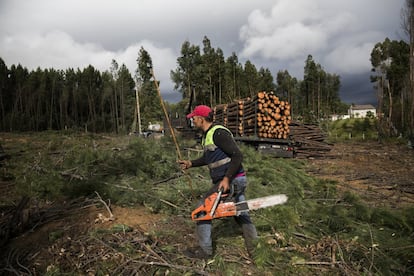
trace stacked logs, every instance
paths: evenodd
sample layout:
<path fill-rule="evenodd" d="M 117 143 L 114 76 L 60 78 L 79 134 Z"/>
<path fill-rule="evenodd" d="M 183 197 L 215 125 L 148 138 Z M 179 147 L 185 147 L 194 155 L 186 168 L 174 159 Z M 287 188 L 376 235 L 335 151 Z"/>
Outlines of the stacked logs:
<path fill-rule="evenodd" d="M 327 135 L 321 130 L 319 126 L 310 124 L 304 124 L 297 122 L 292 122 L 290 125 L 291 134 L 291 138 L 297 143 L 296 152 L 297 157 L 302 158 L 308 158 L 327 157 L 326 153 L 330 151 L 332 145 L 326 142 Z"/>
<path fill-rule="evenodd" d="M 290 109 L 290 105 L 286 102 L 281 100 L 275 95 L 273 93 L 259 92 L 257 95 L 257 111 L 258 109 L 257 118 L 257 124 L 259 128 L 258 133 L 258 137 L 269 138 L 287 139 L 289 134 L 289 123 L 291 122 Z"/>
<path fill-rule="evenodd" d="M 291 121 L 290 110 L 290 106 L 288 102 L 280 100 L 273 92 L 259 92 L 252 99 L 250 97 L 227 104 L 219 105 L 214 108 L 214 120 L 219 123 L 225 126 L 233 133 L 240 136 L 256 136 L 262 138 L 270 138 L 287 139 L 289 135 L 289 124 Z"/>

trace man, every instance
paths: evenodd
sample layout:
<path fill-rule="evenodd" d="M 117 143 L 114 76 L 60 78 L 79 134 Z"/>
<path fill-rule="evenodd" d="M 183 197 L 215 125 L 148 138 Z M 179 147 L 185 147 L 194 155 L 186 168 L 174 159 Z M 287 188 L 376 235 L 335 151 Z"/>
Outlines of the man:
<path fill-rule="evenodd" d="M 194 160 L 178 160 L 182 169 L 187 169 L 207 165 L 209 168 L 211 178 L 214 186 L 205 196 L 206 197 L 212 193 L 222 189 L 226 192 L 233 191 L 232 195 L 236 202 L 245 201 L 245 191 L 247 184 L 246 175 L 242 165 L 242 154 L 229 130 L 222 125 L 213 124 L 212 117 L 212 112 L 209 106 L 201 105 L 195 107 L 192 113 L 188 114 L 186 118 L 192 118 L 194 126 L 203 131 L 202 144 L 204 152 L 201 158 Z M 185 254 L 190 257 L 204 259 L 211 257 L 213 252 L 211 233 L 212 223 L 211 221 L 199 221 L 196 225 L 196 231 L 199 247 L 186 250 Z M 237 223 L 241 226 L 246 247 L 250 255 L 254 249 L 254 241 L 257 237 L 257 232 L 255 227 L 250 218 L 248 212 L 234 217 Z M 199 206 L 204 202 L 202 201 Z"/>

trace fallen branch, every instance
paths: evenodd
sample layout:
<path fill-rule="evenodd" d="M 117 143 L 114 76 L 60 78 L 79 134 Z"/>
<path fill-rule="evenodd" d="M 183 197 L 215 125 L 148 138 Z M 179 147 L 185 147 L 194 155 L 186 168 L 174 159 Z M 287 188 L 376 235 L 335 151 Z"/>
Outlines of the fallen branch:
<path fill-rule="evenodd" d="M 318 239 L 313 238 L 301 233 L 295 232 L 296 233 L 291 233 L 294 235 L 301 238 L 308 239 L 315 241 L 318 241 Z"/>
<path fill-rule="evenodd" d="M 320 261 L 322 262 L 314 261 L 300 261 L 292 263 L 294 265 L 325 265 L 334 266 L 335 264 L 339 264 L 339 262 L 326 262 Z"/>
<path fill-rule="evenodd" d="M 183 175 L 180 171 L 179 173 L 176 173 L 171 176 L 167 178 L 153 183 L 153 185 L 156 185 L 167 182 L 174 179 L 181 177 Z"/>
<path fill-rule="evenodd" d="M 70 179 L 74 179 L 83 180 L 87 179 L 87 178 L 81 175 L 75 174 L 71 172 L 78 170 L 76 169 L 78 168 L 73 168 L 62 172 L 60 172 L 60 175 L 64 177 L 69 177 Z"/>
<path fill-rule="evenodd" d="M 159 199 L 160 201 L 164 203 L 177 209 L 180 210 L 180 207 L 176 205 L 172 204 L 172 203 L 162 199 Z"/>
<path fill-rule="evenodd" d="M 98 192 L 95 191 L 96 195 L 97 193 L 98 198 L 103 205 L 104 203 L 104 205 L 109 213 L 110 215 L 111 216 L 107 219 L 111 221 L 115 219 L 114 216 L 106 202 L 102 199 Z"/>
<path fill-rule="evenodd" d="M 143 265 L 150 265 L 163 266 L 173 268 L 179 270 L 188 271 L 192 271 L 198 274 L 203 275 L 208 275 L 210 274 L 202 270 L 195 269 L 192 267 L 185 266 L 181 265 L 176 265 L 168 263 L 155 262 L 153 261 L 147 262 L 135 260 L 132 260 L 132 262 Z"/>

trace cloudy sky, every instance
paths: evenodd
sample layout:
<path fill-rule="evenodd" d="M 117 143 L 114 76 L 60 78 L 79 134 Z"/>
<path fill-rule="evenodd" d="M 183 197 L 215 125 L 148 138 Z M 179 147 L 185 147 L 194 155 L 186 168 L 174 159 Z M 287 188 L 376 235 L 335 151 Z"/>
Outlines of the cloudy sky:
<path fill-rule="evenodd" d="M 112 59 L 125 64 L 133 75 L 137 66 L 136 61 L 141 45 L 152 57 L 156 77 L 161 83 L 160 87 L 165 100 L 175 102 L 181 98 L 175 90 L 169 76 L 170 71 L 176 69 L 176 62 L 182 45 L 185 41 L 202 46 L 203 37 L 208 36 L 214 48 L 221 48 L 227 58 L 233 51 L 237 54 L 241 63 L 250 60 L 258 67 L 268 68 L 273 74 L 274 78 L 279 70 L 286 70 L 299 79 L 303 79 L 303 66 L 309 53 L 327 72 L 339 74 L 342 82 L 341 99 L 348 103 L 375 103 L 375 94 L 369 81 L 370 69 L 370 54 L 376 42 L 381 42 L 387 37 L 398 40 L 406 38 L 401 28 L 401 13 L 405 0 L 213 0 L 206 1 L 194 0 L 0 0 L 0 56 L 8 67 L 19 63 L 31 70 L 38 67 L 59 69 L 76 68 L 82 69 L 90 64 L 102 72 L 109 69 Z"/>

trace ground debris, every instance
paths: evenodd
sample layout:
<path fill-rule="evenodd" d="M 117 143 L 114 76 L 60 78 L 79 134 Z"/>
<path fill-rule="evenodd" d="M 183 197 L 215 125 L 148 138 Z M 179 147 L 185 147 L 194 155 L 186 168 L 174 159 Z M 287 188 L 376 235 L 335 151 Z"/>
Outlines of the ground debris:
<path fill-rule="evenodd" d="M 408 205 L 414 203 L 414 162 L 414 151 L 407 149 L 404 145 L 390 144 L 385 145 L 378 142 L 368 142 L 337 143 L 333 146 L 329 155 L 330 158 L 324 158 L 309 160 L 308 172 L 313 175 L 319 177 L 338 181 L 338 188 L 344 191 L 349 190 L 360 195 L 369 203 L 375 206 L 386 203 L 392 206 Z"/>

